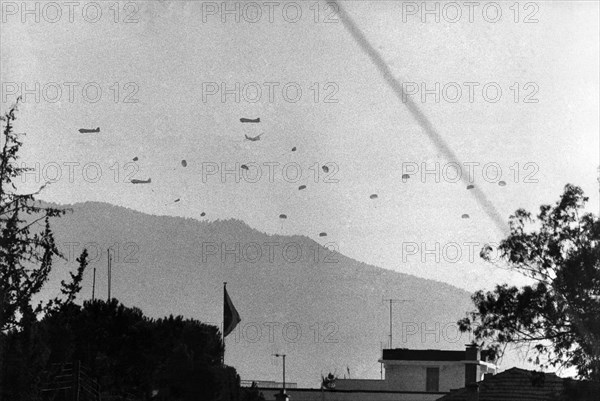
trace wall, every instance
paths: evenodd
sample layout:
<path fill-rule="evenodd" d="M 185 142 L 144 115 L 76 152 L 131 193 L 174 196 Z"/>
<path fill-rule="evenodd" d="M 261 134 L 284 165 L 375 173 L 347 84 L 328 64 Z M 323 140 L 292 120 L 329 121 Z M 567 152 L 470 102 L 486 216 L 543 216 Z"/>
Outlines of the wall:
<path fill-rule="evenodd" d="M 323 392 L 318 389 L 291 389 L 286 391 L 291 401 L 435 401 L 447 393 L 437 393 L 383 392 L 353 391 L 346 391 L 336 390 Z M 265 388 L 259 389 L 265 397 L 266 401 L 271 401 L 275 400 L 275 396 L 280 390 Z"/>
<path fill-rule="evenodd" d="M 465 365 L 461 362 L 450 363 L 427 361 L 420 361 L 402 364 L 391 364 L 386 366 L 386 380 L 389 384 L 387 389 L 397 391 L 426 391 L 426 369 L 429 367 L 439 367 L 439 391 L 444 392 L 448 392 L 452 389 L 461 388 L 465 386 Z"/>
<path fill-rule="evenodd" d="M 358 390 L 379 391 L 388 390 L 388 383 L 384 380 L 374 379 L 336 379 L 336 390 Z"/>

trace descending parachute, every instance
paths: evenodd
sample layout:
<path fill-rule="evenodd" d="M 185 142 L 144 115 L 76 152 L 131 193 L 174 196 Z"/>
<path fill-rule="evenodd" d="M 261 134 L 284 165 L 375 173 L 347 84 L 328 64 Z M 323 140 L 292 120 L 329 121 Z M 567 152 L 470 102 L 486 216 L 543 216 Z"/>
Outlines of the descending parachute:
<path fill-rule="evenodd" d="M 203 211 L 200 216 L 203 217 L 206 215 L 205 211 L 204 213 Z"/>
<path fill-rule="evenodd" d="M 372 194 L 371 196 L 370 194 L 370 199 L 377 199 L 378 197 L 378 195 L 376 194 Z"/>
<path fill-rule="evenodd" d="M 306 189 L 306 185 L 302 185 L 297 189 L 301 190 Z"/>
<path fill-rule="evenodd" d="M 241 168 L 245 170 L 249 170 L 248 166 L 244 164 L 243 165 L 242 163 Z"/>
<path fill-rule="evenodd" d="M 187 167 L 187 162 L 186 160 L 183 160 L 182 159 L 181 164 L 184 168 Z"/>
<path fill-rule="evenodd" d="M 295 152 L 297 149 L 298 148 L 294 147 L 291 149 L 291 152 Z M 285 153 L 283 154 L 279 155 L 282 156 L 283 156 L 287 154 Z"/>
<path fill-rule="evenodd" d="M 330 172 L 329 171 L 329 169 L 325 164 L 323 167 L 322 165 L 322 170 L 326 173 Z"/>
<path fill-rule="evenodd" d="M 467 186 L 467 190 L 473 189 L 474 187 L 475 186 L 471 184 Z"/>
<path fill-rule="evenodd" d="M 137 156 L 133 158 L 133 161 L 138 161 L 139 160 Z"/>
<path fill-rule="evenodd" d="M 403 174 L 402 177 L 402 179 L 409 179 L 410 177 L 410 175 L 408 174 Z"/>
<path fill-rule="evenodd" d="M 279 216 L 281 223 L 281 229 L 283 230 L 284 225 L 284 221 L 287 219 L 287 215 L 283 214 L 280 214 Z"/>
<path fill-rule="evenodd" d="M 328 235 L 324 232 L 321 232 L 319 235 L 320 237 L 324 237 Z"/>
<path fill-rule="evenodd" d="M 471 217 L 467 214 L 463 214 L 462 217 L 464 219 L 468 219 Z"/>
<path fill-rule="evenodd" d="M 253 141 L 258 141 L 262 138 L 259 138 L 264 134 L 262 133 L 259 135 L 254 137 L 250 137 L 247 135 L 245 135 L 246 140 Z"/>
<path fill-rule="evenodd" d="M 506 186 L 506 182 L 504 181 L 499 181 L 498 184 L 500 186 Z"/>

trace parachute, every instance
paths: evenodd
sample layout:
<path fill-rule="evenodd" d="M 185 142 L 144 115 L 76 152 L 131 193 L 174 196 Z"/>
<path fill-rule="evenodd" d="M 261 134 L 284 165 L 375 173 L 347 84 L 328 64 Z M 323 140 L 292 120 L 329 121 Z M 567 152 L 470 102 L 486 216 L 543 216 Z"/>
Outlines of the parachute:
<path fill-rule="evenodd" d="M 306 185 L 302 185 L 297 189 L 301 190 L 306 189 Z"/>
<path fill-rule="evenodd" d="M 242 163 L 241 168 L 245 170 L 249 170 L 248 166 L 244 164 L 243 165 Z"/>
<path fill-rule="evenodd" d="M 203 217 L 206 215 L 205 211 L 204 213 L 203 211 L 200 216 Z"/>
<path fill-rule="evenodd" d="M 499 181 L 498 184 L 500 186 L 506 186 L 506 182 L 504 181 Z"/>
<path fill-rule="evenodd" d="M 254 137 L 250 137 L 247 135 L 245 135 L 245 137 L 247 140 L 254 141 L 258 141 L 262 138 L 259 138 L 265 133 L 261 133 L 260 135 Z"/>
<path fill-rule="evenodd" d="M 283 214 L 280 214 L 279 217 L 281 219 L 287 219 L 287 215 Z"/>
<path fill-rule="evenodd" d="M 467 190 L 473 189 L 474 187 L 474 185 L 471 185 L 471 184 L 467 186 Z"/>
<path fill-rule="evenodd" d="M 320 237 L 324 237 L 328 235 L 324 232 L 321 232 L 319 235 Z"/>
<path fill-rule="evenodd" d="M 187 167 L 187 162 L 186 160 L 183 160 L 182 159 L 181 164 L 184 168 Z"/>
<path fill-rule="evenodd" d="M 371 196 L 370 194 L 370 199 L 377 199 L 378 197 L 378 195 L 376 194 L 372 194 Z"/>
<path fill-rule="evenodd" d="M 463 214 L 462 217 L 464 219 L 468 219 L 471 217 L 467 214 Z"/>
<path fill-rule="evenodd" d="M 410 175 L 408 174 L 403 174 L 402 177 L 403 180 L 411 178 L 410 177 Z"/>
<path fill-rule="evenodd" d="M 330 172 L 329 171 L 329 169 L 325 164 L 323 167 L 322 165 L 322 170 L 326 173 Z"/>

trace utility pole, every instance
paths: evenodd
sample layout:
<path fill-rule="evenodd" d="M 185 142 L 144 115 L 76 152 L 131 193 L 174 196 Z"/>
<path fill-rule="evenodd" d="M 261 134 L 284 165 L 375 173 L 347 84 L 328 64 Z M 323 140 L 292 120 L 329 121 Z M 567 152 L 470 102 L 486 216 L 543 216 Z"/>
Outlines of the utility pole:
<path fill-rule="evenodd" d="M 110 302 L 111 298 L 111 270 L 112 254 L 111 256 L 110 248 L 107 249 L 108 257 L 108 302 Z"/>
<path fill-rule="evenodd" d="M 282 357 L 283 361 L 283 386 L 282 393 L 285 394 L 285 389 L 286 391 L 285 384 L 286 384 L 285 377 L 285 362 L 286 354 L 272 354 L 277 357 Z"/>
<path fill-rule="evenodd" d="M 598 175 L 597 179 L 599 186 L 599 197 L 600 195 L 600 166 L 598 166 L 597 172 L 598 170 Z M 599 215 L 598 215 L 600 219 L 600 197 L 599 199 Z"/>
<path fill-rule="evenodd" d="M 411 299 L 385 299 L 382 301 L 389 302 L 390 319 L 389 321 L 390 325 L 389 338 L 390 339 L 389 344 L 389 349 L 393 349 L 393 322 L 392 307 L 393 303 L 397 303 L 410 302 L 415 301 Z"/>
<path fill-rule="evenodd" d="M 381 380 L 383 380 L 383 362 L 380 362 L 380 372 Z M 383 361 L 383 342 L 380 342 L 380 345 L 381 357 Z"/>
<path fill-rule="evenodd" d="M 95 290 L 96 272 L 96 267 L 94 267 L 93 272 L 93 282 L 92 297 L 92 301 L 96 300 L 95 299 Z"/>

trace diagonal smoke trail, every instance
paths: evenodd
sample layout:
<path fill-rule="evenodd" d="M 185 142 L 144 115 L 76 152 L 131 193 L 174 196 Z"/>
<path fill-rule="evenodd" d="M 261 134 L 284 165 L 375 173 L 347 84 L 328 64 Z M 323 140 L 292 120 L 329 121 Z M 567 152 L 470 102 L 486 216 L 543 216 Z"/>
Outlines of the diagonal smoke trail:
<path fill-rule="evenodd" d="M 387 83 L 401 101 L 406 105 L 410 112 L 434 144 L 447 160 L 462 165 L 457 156 L 447 144 L 442 137 L 435 129 L 429 120 L 414 102 L 411 97 L 406 94 L 401 84 L 393 75 L 391 71 L 381 56 L 373 47 L 362 32 L 346 12 L 338 0 L 332 1 L 337 5 L 339 17 L 344 26 L 364 52 L 366 53 L 378 69 Z M 496 225 L 499 230 L 505 235 L 510 231 L 504 219 L 493 204 L 477 186 L 471 191 L 479 204 Z M 466 178 L 462 175 L 462 180 L 467 184 L 471 183 L 470 171 Z"/>

